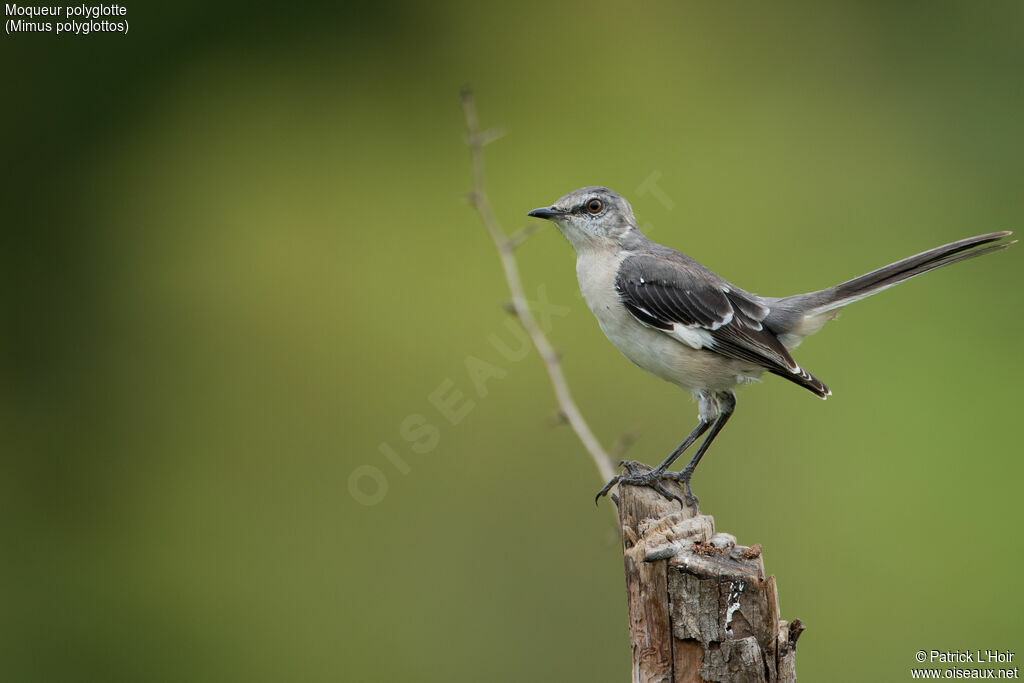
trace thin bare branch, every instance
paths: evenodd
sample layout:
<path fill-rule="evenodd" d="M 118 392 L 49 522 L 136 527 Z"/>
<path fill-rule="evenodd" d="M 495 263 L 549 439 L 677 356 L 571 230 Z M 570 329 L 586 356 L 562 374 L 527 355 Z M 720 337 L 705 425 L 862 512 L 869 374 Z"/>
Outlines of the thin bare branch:
<path fill-rule="evenodd" d="M 560 411 L 565 417 L 593 460 L 603 481 L 613 478 L 615 472 L 611 460 L 587 424 L 573 399 L 556 353 L 531 312 L 526 299 L 514 254 L 514 240 L 522 241 L 525 237 L 516 238 L 517 233 L 510 238 L 506 236 L 494 214 L 485 190 L 483 157 L 482 152 L 484 145 L 496 139 L 495 134 L 481 131 L 473 97 L 470 89 L 465 89 L 460 96 L 468 132 L 466 140 L 471 156 L 473 175 L 473 191 L 468 199 L 476 209 L 498 252 L 508 287 L 512 297 L 512 307 L 532 341 L 543 361 L 553 388 Z"/>

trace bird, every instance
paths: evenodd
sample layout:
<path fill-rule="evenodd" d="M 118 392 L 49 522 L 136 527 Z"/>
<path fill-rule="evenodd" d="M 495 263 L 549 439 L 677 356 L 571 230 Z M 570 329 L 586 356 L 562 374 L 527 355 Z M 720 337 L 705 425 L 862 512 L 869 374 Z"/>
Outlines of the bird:
<path fill-rule="evenodd" d="M 842 308 L 916 276 L 957 262 L 1002 250 L 1014 243 L 1010 231 L 994 232 L 958 240 L 895 262 L 826 289 L 784 297 L 762 297 L 738 287 L 678 250 L 653 242 L 640 231 L 630 203 L 619 194 L 603 186 L 588 186 L 569 192 L 552 205 L 528 211 L 528 216 L 552 221 L 577 254 L 576 270 L 580 291 L 606 337 L 626 358 L 642 369 L 693 394 L 698 404 L 698 426 L 656 467 L 643 472 L 637 463 L 622 461 L 625 471 L 611 479 L 595 496 L 596 503 L 617 484 L 648 486 L 683 506 L 685 502 L 664 487 L 663 480 L 678 481 L 683 488 L 686 504 L 696 515 L 698 502 L 690 482 L 699 463 L 736 408 L 735 387 L 756 381 L 766 372 L 782 377 L 824 399 L 832 394 L 824 382 L 799 364 L 790 354 L 803 340 L 837 317 Z M 704 435 L 689 463 L 676 473 L 668 468 Z"/>

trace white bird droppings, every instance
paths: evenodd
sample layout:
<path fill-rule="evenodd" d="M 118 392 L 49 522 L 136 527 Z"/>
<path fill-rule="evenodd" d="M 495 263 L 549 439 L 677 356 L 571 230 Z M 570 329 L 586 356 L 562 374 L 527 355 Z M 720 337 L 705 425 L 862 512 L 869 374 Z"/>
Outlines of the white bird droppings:
<path fill-rule="evenodd" d="M 728 605 L 726 615 L 726 619 L 725 630 L 728 635 L 733 635 L 731 625 L 735 612 L 740 609 L 740 595 L 743 591 L 745 587 L 745 581 L 730 582 L 730 592 L 728 598 Z"/>

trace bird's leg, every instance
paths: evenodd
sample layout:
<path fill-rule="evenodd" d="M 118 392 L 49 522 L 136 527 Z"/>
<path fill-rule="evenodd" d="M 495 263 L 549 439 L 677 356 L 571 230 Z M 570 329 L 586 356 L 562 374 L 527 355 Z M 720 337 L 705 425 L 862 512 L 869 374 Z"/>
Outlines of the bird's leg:
<path fill-rule="evenodd" d="M 690 481 L 697 466 L 713 441 L 734 412 L 736 403 L 735 396 L 731 391 L 721 391 L 713 394 L 709 392 L 700 394 L 700 422 L 687 438 L 658 467 L 645 473 L 639 473 L 635 463 L 620 462 L 628 471 L 613 478 L 597 494 L 595 502 L 609 491 L 616 483 L 651 487 L 667 498 L 679 501 L 681 506 L 690 506 L 694 514 L 698 514 L 698 500 L 692 491 Z M 680 472 L 671 472 L 666 469 L 706 431 L 707 435 L 690 461 Z M 682 483 L 685 489 L 686 503 L 677 496 L 665 489 L 661 482 L 664 478 Z"/>
<path fill-rule="evenodd" d="M 735 396 L 730 392 L 720 392 L 715 395 L 720 409 L 720 413 L 711 426 L 710 431 L 688 464 L 678 473 L 669 473 L 661 476 L 679 481 L 684 485 L 688 504 L 693 508 L 694 514 L 697 514 L 697 506 L 698 500 L 692 492 L 690 481 L 695 470 L 701 459 L 709 447 L 711 443 L 722 429 L 734 411 L 736 403 Z"/>
<path fill-rule="evenodd" d="M 705 433 L 714 423 L 710 420 L 702 418 L 698 425 L 684 441 L 656 468 L 646 473 L 638 473 L 634 464 L 626 461 L 621 461 L 619 466 L 624 466 L 627 471 L 612 478 L 595 496 L 595 503 L 603 496 L 607 494 L 616 483 L 622 483 L 647 486 L 654 488 L 667 498 L 679 500 L 678 496 L 670 493 L 661 486 L 660 481 L 674 461 Z M 679 504 L 683 505 L 681 499 Z"/>
<path fill-rule="evenodd" d="M 663 473 L 674 463 L 674 461 L 705 433 L 714 423 L 710 420 L 702 419 L 687 438 L 660 464 L 649 473 L 653 475 L 656 474 L 660 476 Z"/>

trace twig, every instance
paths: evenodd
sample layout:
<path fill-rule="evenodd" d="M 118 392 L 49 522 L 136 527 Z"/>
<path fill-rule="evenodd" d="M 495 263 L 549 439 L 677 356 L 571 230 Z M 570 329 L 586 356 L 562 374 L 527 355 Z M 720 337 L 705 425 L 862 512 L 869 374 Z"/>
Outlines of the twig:
<path fill-rule="evenodd" d="M 523 289 L 513 250 L 529 235 L 521 231 L 508 238 L 493 213 L 484 185 L 483 146 L 497 138 L 498 134 L 480 131 L 475 105 L 471 91 L 467 87 L 460 96 L 468 132 L 467 143 L 470 150 L 473 173 L 473 191 L 469 198 L 479 215 L 498 251 L 515 312 L 544 362 L 560 411 L 565 417 L 593 460 L 604 482 L 615 475 L 611 460 L 587 424 L 573 399 L 556 353 L 541 329 L 529 308 Z"/>

